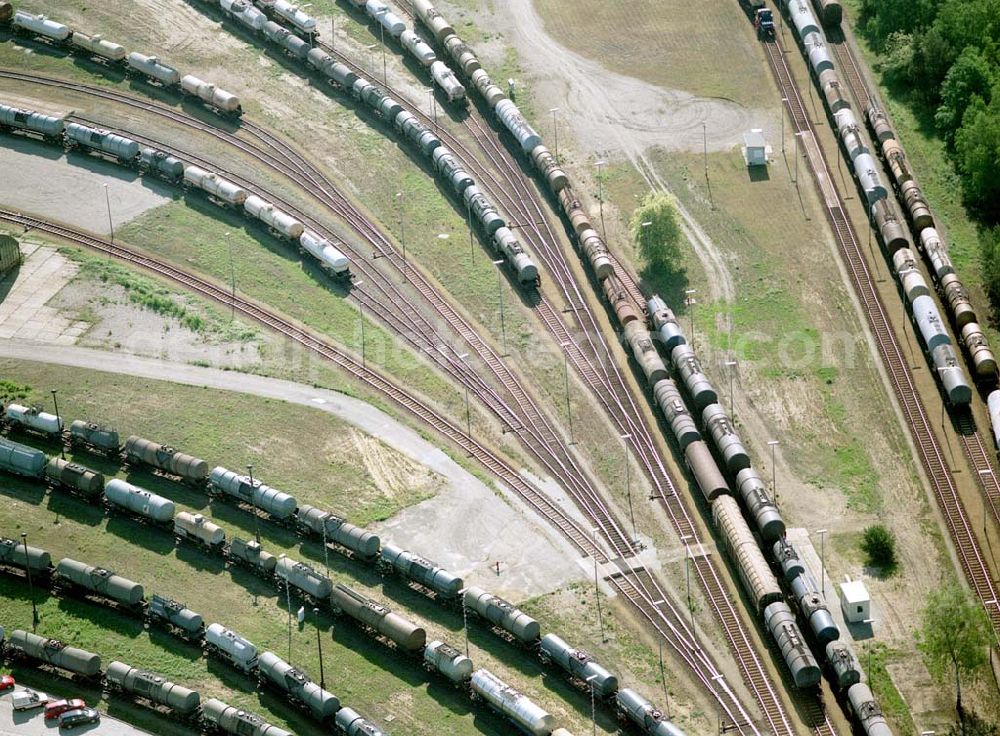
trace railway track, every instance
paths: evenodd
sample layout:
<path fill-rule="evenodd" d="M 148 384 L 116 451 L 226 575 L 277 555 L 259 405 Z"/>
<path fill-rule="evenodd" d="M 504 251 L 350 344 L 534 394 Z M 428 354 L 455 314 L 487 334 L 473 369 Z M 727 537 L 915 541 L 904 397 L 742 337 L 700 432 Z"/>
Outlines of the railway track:
<path fill-rule="evenodd" d="M 809 168 L 819 190 L 825 209 L 857 296 L 863 309 L 897 400 L 902 410 L 925 472 L 930 482 L 947 525 L 966 578 L 985 608 L 995 632 L 1000 633 L 1000 611 L 994 586 L 980 548 L 961 502 L 949 468 L 888 317 L 854 230 L 844 209 L 843 201 L 830 172 L 786 60 L 779 39 L 763 42 L 770 66 L 780 89 L 796 135 L 802 138 L 804 151 L 809 161 Z"/>

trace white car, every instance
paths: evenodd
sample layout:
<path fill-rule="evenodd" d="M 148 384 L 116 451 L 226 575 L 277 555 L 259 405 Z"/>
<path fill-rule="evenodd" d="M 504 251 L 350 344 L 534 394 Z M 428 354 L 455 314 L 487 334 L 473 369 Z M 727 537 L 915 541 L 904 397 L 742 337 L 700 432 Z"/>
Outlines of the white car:
<path fill-rule="evenodd" d="M 24 711 L 41 707 L 47 703 L 50 699 L 43 693 L 37 692 L 30 689 L 24 689 L 15 693 L 12 699 L 13 707 L 14 711 Z"/>

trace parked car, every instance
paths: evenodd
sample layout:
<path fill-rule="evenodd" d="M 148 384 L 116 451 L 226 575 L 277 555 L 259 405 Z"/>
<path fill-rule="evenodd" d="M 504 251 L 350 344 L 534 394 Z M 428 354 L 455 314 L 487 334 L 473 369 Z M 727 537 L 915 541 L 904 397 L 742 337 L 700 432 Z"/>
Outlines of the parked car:
<path fill-rule="evenodd" d="M 9 675 L 0 676 L 0 691 L 5 691 L 14 687 L 16 683 L 14 678 Z"/>
<path fill-rule="evenodd" d="M 87 707 L 86 703 L 81 699 L 64 699 L 53 701 L 47 704 L 45 711 L 45 719 L 49 720 L 57 718 L 67 711 L 83 709 Z"/>
<path fill-rule="evenodd" d="M 14 694 L 13 701 L 13 709 L 16 711 L 24 711 L 40 707 L 44 705 L 48 702 L 48 698 L 44 693 L 40 693 L 30 689 L 24 689 Z"/>
<path fill-rule="evenodd" d="M 65 712 L 61 715 L 59 724 L 60 728 L 70 729 L 79 726 L 98 722 L 100 718 L 100 714 L 97 710 L 88 707 L 86 708 L 72 710 Z"/>

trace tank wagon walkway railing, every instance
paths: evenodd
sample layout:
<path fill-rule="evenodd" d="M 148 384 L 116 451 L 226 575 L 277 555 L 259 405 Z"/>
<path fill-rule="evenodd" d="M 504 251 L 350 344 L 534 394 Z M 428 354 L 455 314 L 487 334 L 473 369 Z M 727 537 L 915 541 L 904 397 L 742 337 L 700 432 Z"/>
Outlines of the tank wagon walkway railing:
<path fill-rule="evenodd" d="M 961 502 L 949 468 L 883 305 L 852 225 L 844 209 L 843 201 L 833 179 L 785 57 L 780 39 L 763 41 L 768 61 L 780 89 L 796 135 L 800 137 L 810 170 L 822 197 L 825 209 L 857 296 L 865 313 L 896 398 L 902 410 L 924 469 L 929 479 L 953 541 L 963 570 L 972 588 L 986 609 L 995 633 L 1000 635 L 1000 611 L 994 586 L 980 548 Z"/>

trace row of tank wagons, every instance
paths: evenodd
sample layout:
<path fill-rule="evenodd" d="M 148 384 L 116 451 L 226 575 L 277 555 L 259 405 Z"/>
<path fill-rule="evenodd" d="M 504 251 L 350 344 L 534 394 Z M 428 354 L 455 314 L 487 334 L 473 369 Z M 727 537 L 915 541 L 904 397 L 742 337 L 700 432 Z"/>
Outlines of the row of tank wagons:
<path fill-rule="evenodd" d="M 18 10 L 11 18 L 10 22 L 15 33 L 30 36 L 109 65 L 124 66 L 126 73 L 139 75 L 163 87 L 178 88 L 183 95 L 195 97 L 212 109 L 224 115 L 237 117 L 242 114 L 240 99 L 235 95 L 200 79 L 193 75 L 182 75 L 175 69 L 162 63 L 157 57 L 135 52 L 127 53 L 123 46 L 105 39 L 99 35 L 88 35 L 42 15 L 36 15 Z"/>
<path fill-rule="evenodd" d="M 0 130 L 17 132 L 40 137 L 46 141 L 60 143 L 68 149 L 82 150 L 134 168 L 145 174 L 151 174 L 170 182 L 203 192 L 212 202 L 223 207 L 240 209 L 247 218 L 259 221 L 276 237 L 294 243 L 300 252 L 314 258 L 325 272 L 337 278 L 347 278 L 350 274 L 349 259 L 326 238 L 307 228 L 300 220 L 271 203 L 213 172 L 188 164 L 165 152 L 141 145 L 130 138 L 77 123 L 66 122 L 63 118 L 0 104 Z"/>
<path fill-rule="evenodd" d="M 391 9 L 388 5 L 380 0 L 349 0 L 349 3 L 373 19 L 386 33 L 399 42 L 403 49 L 428 70 L 432 80 L 444 93 L 450 102 L 464 103 L 467 99 L 466 88 L 459 80 L 456 74 L 445 62 L 438 59 L 434 50 L 397 15 Z"/>
<path fill-rule="evenodd" d="M 819 88 L 823 94 L 841 143 L 867 200 L 871 218 L 879 230 L 901 287 L 911 308 L 912 315 L 948 402 L 954 405 L 968 405 L 972 398 L 972 389 L 940 312 L 916 266 L 912 245 L 878 172 L 876 162 L 863 139 L 861 126 L 848 100 L 816 19 L 805 0 L 786 0 L 785 5 Z M 901 148 L 894 140 L 884 118 L 874 106 L 866 115 L 892 172 L 898 193 L 905 203 L 945 303 L 952 314 L 977 376 L 995 379 L 997 364 L 969 302 L 968 295 L 955 273 L 946 249 L 933 226 L 934 222 L 926 203 L 907 166 Z"/>
<path fill-rule="evenodd" d="M 241 21 L 241 16 L 227 9 L 227 1 L 221 0 L 218 5 L 224 15 L 232 18 L 319 73 L 335 86 L 362 102 L 419 149 L 430 162 L 434 170 L 464 206 L 470 220 L 475 221 L 510 266 L 520 283 L 537 286 L 539 282 L 539 270 L 496 207 L 476 184 L 473 178 L 454 154 L 442 144 L 440 138 L 397 101 L 375 85 L 360 77 L 344 64 L 335 60 L 319 46 L 312 46 L 295 36 L 272 33 L 273 28 L 266 23 L 257 31 Z M 216 0 L 208 0 L 214 6 Z"/>

